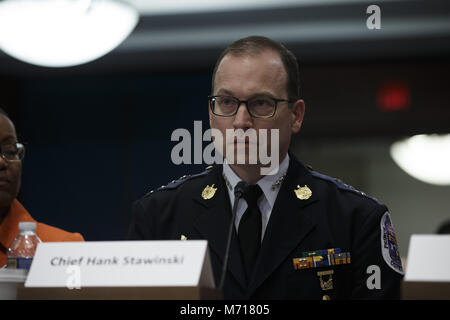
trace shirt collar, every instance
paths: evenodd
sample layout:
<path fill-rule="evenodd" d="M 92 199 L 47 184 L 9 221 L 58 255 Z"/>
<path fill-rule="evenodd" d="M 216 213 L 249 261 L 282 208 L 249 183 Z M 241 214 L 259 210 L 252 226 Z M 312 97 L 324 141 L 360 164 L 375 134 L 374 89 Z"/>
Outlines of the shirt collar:
<path fill-rule="evenodd" d="M 271 172 L 277 172 L 272 175 L 266 175 L 261 178 L 257 183 L 261 188 L 271 208 L 273 208 L 279 190 L 282 182 L 287 172 L 289 165 L 289 156 L 287 153 L 284 159 L 280 164 L 279 167 L 272 170 Z M 242 181 L 231 168 L 227 163 L 225 158 L 223 165 L 223 175 L 229 192 L 231 203 L 232 205 L 234 202 L 234 189 L 238 182 Z"/>

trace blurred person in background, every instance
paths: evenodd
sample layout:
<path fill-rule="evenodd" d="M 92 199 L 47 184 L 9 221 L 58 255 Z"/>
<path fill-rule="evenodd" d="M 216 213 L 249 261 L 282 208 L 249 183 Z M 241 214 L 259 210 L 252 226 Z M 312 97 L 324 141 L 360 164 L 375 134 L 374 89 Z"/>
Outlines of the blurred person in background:
<path fill-rule="evenodd" d="M 443 222 L 438 226 L 436 233 L 439 234 L 450 234 L 450 220 L 447 220 Z"/>
<path fill-rule="evenodd" d="M 5 111 L 0 108 L 0 268 L 6 264 L 7 256 L 7 249 L 18 234 L 18 226 L 19 222 L 36 222 L 37 226 L 36 231 L 38 237 L 44 242 L 59 241 L 85 241 L 80 233 L 71 233 L 58 228 L 37 222 L 33 218 L 17 199 L 18 194 L 20 190 L 22 169 L 22 162 L 25 152 L 24 145 L 18 142 L 15 126 Z"/>

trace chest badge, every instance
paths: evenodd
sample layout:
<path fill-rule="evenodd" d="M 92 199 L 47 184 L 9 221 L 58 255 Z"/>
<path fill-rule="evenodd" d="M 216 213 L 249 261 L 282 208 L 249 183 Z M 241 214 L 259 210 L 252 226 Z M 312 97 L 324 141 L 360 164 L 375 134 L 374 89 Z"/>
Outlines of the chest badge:
<path fill-rule="evenodd" d="M 297 185 L 297 189 L 294 189 L 294 191 L 298 199 L 302 200 L 306 200 L 310 198 L 312 194 L 312 192 L 306 184 L 304 187 L 299 187 L 301 186 Z"/>
<path fill-rule="evenodd" d="M 332 274 L 335 272 L 332 270 L 329 270 L 325 271 L 317 272 L 317 274 L 319 277 L 321 289 L 324 291 L 331 290 L 333 289 L 333 281 Z M 329 279 L 325 280 L 321 277 L 325 277 L 328 276 L 328 278 Z"/>
<path fill-rule="evenodd" d="M 214 196 L 216 192 L 217 188 L 214 188 L 214 184 L 211 186 L 207 185 L 202 192 L 201 196 L 202 196 L 203 199 L 208 200 L 214 197 Z"/>

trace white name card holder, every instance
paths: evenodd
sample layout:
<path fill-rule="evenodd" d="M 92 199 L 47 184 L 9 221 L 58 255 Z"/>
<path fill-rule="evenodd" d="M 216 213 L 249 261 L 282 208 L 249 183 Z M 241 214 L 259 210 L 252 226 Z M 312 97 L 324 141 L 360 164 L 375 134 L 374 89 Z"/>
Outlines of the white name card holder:
<path fill-rule="evenodd" d="M 23 289 L 19 290 L 19 299 L 131 299 L 135 300 L 146 299 L 169 300 L 186 299 L 190 300 L 203 299 L 221 299 L 221 293 L 215 288 L 208 248 L 206 240 L 191 240 L 187 241 L 123 241 L 101 242 L 52 242 L 39 244 Z"/>
<path fill-rule="evenodd" d="M 450 299 L 450 235 L 411 235 L 406 265 L 406 270 L 402 288 L 402 299 L 432 299 L 436 300 L 445 299 Z"/>

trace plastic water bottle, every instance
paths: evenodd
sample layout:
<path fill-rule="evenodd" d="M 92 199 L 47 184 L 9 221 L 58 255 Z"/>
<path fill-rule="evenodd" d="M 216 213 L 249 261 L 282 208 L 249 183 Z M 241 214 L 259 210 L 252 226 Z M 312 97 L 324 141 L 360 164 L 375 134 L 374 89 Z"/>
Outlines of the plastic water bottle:
<path fill-rule="evenodd" d="M 28 270 L 30 268 L 37 246 L 41 241 L 36 234 L 36 223 L 32 222 L 19 222 L 19 234 L 13 241 L 8 249 L 7 256 L 7 268 L 14 269 L 24 269 Z"/>

